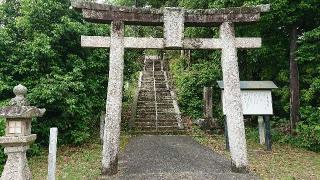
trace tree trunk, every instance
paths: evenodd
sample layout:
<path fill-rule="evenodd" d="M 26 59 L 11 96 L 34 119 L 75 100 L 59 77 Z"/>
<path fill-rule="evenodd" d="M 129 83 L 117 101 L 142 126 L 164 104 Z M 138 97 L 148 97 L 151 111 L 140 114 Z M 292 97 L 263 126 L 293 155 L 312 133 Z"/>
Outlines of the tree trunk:
<path fill-rule="evenodd" d="M 299 120 L 299 110 L 300 106 L 299 91 L 299 74 L 298 65 L 296 59 L 297 39 L 297 26 L 293 26 L 290 33 L 290 96 L 291 94 L 290 101 L 290 128 L 291 134 L 294 134 L 294 130 L 296 126 L 296 124 Z"/>

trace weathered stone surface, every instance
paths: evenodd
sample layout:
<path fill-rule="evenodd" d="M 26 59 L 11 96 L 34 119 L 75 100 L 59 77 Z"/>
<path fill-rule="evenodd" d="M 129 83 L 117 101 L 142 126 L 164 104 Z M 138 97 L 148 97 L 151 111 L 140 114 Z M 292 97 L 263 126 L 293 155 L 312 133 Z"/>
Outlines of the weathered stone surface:
<path fill-rule="evenodd" d="M 27 88 L 22 85 L 15 86 L 13 91 L 16 97 L 11 99 L 10 104 L 11 106 L 0 109 L 0 116 L 6 118 L 6 136 L 0 138 L 0 142 L 5 148 L 4 152 L 8 157 L 2 173 L 1 180 L 27 180 L 32 179 L 30 170 L 27 163 L 26 152 L 30 144 L 34 142 L 36 138 L 36 134 L 31 134 L 31 119 L 34 117 L 39 117 L 43 115 L 46 109 L 39 109 L 35 107 L 29 105 L 29 103 L 25 96 L 27 92 Z"/>
<path fill-rule="evenodd" d="M 180 8 L 165 8 L 164 11 L 164 40 L 165 48 L 181 48 L 183 47 L 184 29 L 184 10 Z"/>
<path fill-rule="evenodd" d="M 241 169 L 246 169 L 247 165 L 248 165 L 247 152 L 244 123 L 243 118 L 241 100 L 240 82 L 239 75 L 239 70 L 237 58 L 237 53 L 235 35 L 233 23 L 226 22 L 221 25 L 220 30 L 220 37 L 222 41 L 222 66 L 224 85 L 224 94 L 226 107 L 226 115 L 227 121 L 229 142 L 231 155 L 232 159 L 232 163 L 236 168 Z"/>
<path fill-rule="evenodd" d="M 87 47 L 104 48 L 108 48 L 110 47 L 110 43 L 111 39 L 110 37 L 98 36 L 81 36 L 81 46 L 83 47 Z"/>
<path fill-rule="evenodd" d="M 1 144 L 6 147 L 9 146 L 11 147 L 16 146 L 26 146 L 30 144 L 36 140 L 37 135 L 36 134 L 32 134 L 27 136 L 9 137 L 5 136 L 4 137 L 0 137 L 0 144 Z"/>
<path fill-rule="evenodd" d="M 260 48 L 262 43 L 261 40 L 262 42 L 261 38 L 236 38 L 235 43 L 237 48 Z"/>
<path fill-rule="evenodd" d="M 137 49 L 162 49 L 166 48 L 165 42 L 164 38 L 142 38 L 128 37 L 124 37 L 124 47 L 130 49 L 132 48 Z M 185 38 L 182 42 L 182 47 L 180 48 L 187 49 L 222 49 L 222 44 L 221 39 L 198 38 Z M 96 36 L 81 36 L 81 43 L 82 47 L 108 48 L 110 47 L 110 37 Z M 236 38 L 236 48 L 256 48 L 261 47 L 261 38 Z"/>
<path fill-rule="evenodd" d="M 207 124 L 207 128 L 211 128 L 215 126 L 215 123 L 213 117 L 213 88 L 211 87 L 204 87 L 203 92 L 203 104 L 204 102 L 203 108 L 203 112 L 205 120 L 206 118 Z"/>
<path fill-rule="evenodd" d="M 125 41 L 124 46 L 125 44 L 125 48 L 144 49 L 163 49 L 164 47 L 164 42 L 163 38 L 141 38 L 127 37 L 123 40 Z"/>
<path fill-rule="evenodd" d="M 14 87 L 13 91 L 16 96 L 17 97 L 12 98 L 9 104 L 11 105 L 9 107 L 5 107 L 0 109 L 0 117 L 9 118 L 25 118 L 40 117 L 44 114 L 46 110 L 44 109 L 39 109 L 35 107 L 31 106 L 29 106 L 29 103 L 25 96 L 27 92 L 27 88 L 24 86 L 20 84 L 19 85 Z"/>
<path fill-rule="evenodd" d="M 108 89 L 106 107 L 106 114 L 103 145 L 102 160 L 102 175 L 111 175 L 117 173 L 117 159 L 119 148 L 120 126 L 121 121 L 122 101 L 123 76 L 124 62 L 124 22 L 114 21 L 111 26 L 111 38 L 110 55 L 109 74 Z"/>
<path fill-rule="evenodd" d="M 0 109 L 0 117 L 11 118 L 27 118 L 38 117 L 42 117 L 46 110 L 44 109 L 39 109 L 35 107 L 31 106 L 10 106 L 8 107 L 7 107 Z"/>
<path fill-rule="evenodd" d="M 26 156 L 26 152 L 29 147 L 24 146 L 22 147 L 6 147 L 5 149 L 5 153 L 8 157 L 1 177 L 0 179 L 3 180 L 31 180 L 32 178 L 31 172 L 29 168 Z"/>
<path fill-rule="evenodd" d="M 48 180 L 55 180 L 56 178 L 55 173 L 56 175 L 56 159 L 57 147 L 57 143 L 58 129 L 56 128 L 50 128 L 50 133 L 49 146 L 48 163 Z"/>
<path fill-rule="evenodd" d="M 259 137 L 259 143 L 263 145 L 265 144 L 265 137 L 266 139 L 265 132 L 265 125 L 264 121 L 263 116 L 258 116 L 258 121 Z"/>
<path fill-rule="evenodd" d="M 203 110 L 205 119 L 206 118 L 212 118 L 213 116 L 212 112 L 213 110 L 213 103 L 212 99 L 213 93 L 213 88 L 211 87 L 204 87 L 203 92 L 204 109 Z"/>
<path fill-rule="evenodd" d="M 17 97 L 12 98 L 10 102 L 10 105 L 13 106 L 28 106 L 29 104 L 29 103 L 25 97 L 25 96 L 27 92 L 27 88 L 24 86 L 20 84 L 19 85 L 14 87 L 13 91 L 16 96 Z"/>
<path fill-rule="evenodd" d="M 151 8 L 120 7 L 117 7 L 109 5 L 93 3 L 87 3 L 79 1 L 75 1 L 71 3 L 73 7 L 78 10 L 82 10 L 84 18 L 90 21 L 97 22 L 106 23 L 110 23 L 115 20 L 118 21 L 122 21 L 126 24 L 155 25 L 162 25 L 164 21 L 163 12 L 165 11 Z M 270 7 L 269 5 L 259 5 L 261 6 L 235 8 L 215 9 L 203 10 L 205 9 L 191 10 L 186 10 L 185 18 L 185 22 L 186 26 L 207 26 L 227 21 L 230 22 L 249 22 L 258 21 L 260 18 L 260 13 L 269 11 Z"/>

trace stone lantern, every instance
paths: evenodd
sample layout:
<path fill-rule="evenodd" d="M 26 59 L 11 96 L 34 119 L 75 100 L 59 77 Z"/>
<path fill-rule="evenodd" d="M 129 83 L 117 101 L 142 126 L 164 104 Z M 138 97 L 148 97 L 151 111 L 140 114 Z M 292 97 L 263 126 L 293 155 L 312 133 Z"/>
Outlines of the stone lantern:
<path fill-rule="evenodd" d="M 10 106 L 6 107 L 0 109 L 0 117 L 6 118 L 6 127 L 5 136 L 0 138 L 0 144 L 4 147 L 4 151 L 8 157 L 2 173 L 1 180 L 27 180 L 32 179 L 31 173 L 28 164 L 26 156 L 26 152 L 29 148 L 29 145 L 33 143 L 36 138 L 36 134 L 31 134 L 31 122 L 32 118 L 37 117 L 41 117 L 45 113 L 46 109 L 39 109 L 33 106 L 30 106 L 25 96 L 27 92 L 27 88 L 20 84 L 20 85 L 14 87 L 13 91 L 16 97 L 11 99 Z"/>

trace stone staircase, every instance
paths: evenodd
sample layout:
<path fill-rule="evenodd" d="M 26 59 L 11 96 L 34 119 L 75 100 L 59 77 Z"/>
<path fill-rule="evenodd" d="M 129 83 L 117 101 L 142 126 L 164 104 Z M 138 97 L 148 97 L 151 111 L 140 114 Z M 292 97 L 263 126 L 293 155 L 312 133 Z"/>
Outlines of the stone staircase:
<path fill-rule="evenodd" d="M 174 93 L 170 89 L 167 76 L 167 72 L 163 70 L 163 64 L 161 60 L 156 56 L 146 56 L 144 63 L 144 70 L 140 79 L 138 95 L 136 99 L 136 111 L 134 115 L 134 122 L 135 132 L 142 134 L 163 134 L 182 133 L 183 125 L 181 119 L 179 108 L 176 101 L 174 99 Z"/>

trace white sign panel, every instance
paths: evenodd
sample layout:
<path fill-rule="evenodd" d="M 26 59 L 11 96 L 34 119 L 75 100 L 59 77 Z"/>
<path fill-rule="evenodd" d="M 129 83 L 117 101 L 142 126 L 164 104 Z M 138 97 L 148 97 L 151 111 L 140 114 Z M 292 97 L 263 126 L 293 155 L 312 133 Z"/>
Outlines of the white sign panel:
<path fill-rule="evenodd" d="M 273 111 L 272 100 L 271 91 L 269 90 L 242 90 L 241 92 L 242 98 L 242 102 L 243 114 L 246 115 L 273 115 Z M 226 113 L 225 108 L 224 91 L 222 91 L 223 112 L 225 115 Z"/>

